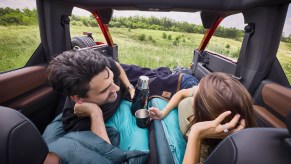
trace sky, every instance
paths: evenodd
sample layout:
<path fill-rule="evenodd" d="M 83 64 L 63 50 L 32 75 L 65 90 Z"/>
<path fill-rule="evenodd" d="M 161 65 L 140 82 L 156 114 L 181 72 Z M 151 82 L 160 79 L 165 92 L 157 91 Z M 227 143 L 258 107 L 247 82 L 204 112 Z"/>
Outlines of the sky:
<path fill-rule="evenodd" d="M 166 17 L 172 19 L 176 21 L 183 21 L 196 24 L 201 24 L 201 21 L 199 13 L 195 13 L 175 12 L 156 12 L 134 11 L 119 11 L 115 10 L 113 16 L 125 16 L 125 17 L 138 15 L 147 17 L 154 16 L 159 18 Z M 35 0 L 1 0 L 0 3 L 0 7 L 21 8 L 19 9 L 25 8 L 29 8 L 31 9 L 36 8 L 36 4 Z M 244 27 L 244 22 L 242 14 L 237 14 L 226 18 L 222 21 L 221 26 L 228 27 L 234 27 L 239 29 L 243 29 Z M 291 5 L 290 3 L 288 10 L 284 27 L 283 32 L 284 35 L 287 36 L 291 34 Z M 88 16 L 91 14 L 90 13 L 84 10 L 75 8 L 74 7 L 73 14 L 83 16 Z"/>

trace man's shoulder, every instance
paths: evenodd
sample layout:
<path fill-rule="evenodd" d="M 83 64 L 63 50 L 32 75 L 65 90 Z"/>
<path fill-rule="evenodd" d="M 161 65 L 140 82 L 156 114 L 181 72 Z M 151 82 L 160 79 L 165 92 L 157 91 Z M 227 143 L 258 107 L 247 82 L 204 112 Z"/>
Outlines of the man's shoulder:
<path fill-rule="evenodd" d="M 120 74 L 120 72 L 116 63 L 116 61 L 112 60 L 114 59 L 108 58 L 109 66 L 110 66 L 110 70 L 113 72 L 114 76 L 119 76 Z"/>

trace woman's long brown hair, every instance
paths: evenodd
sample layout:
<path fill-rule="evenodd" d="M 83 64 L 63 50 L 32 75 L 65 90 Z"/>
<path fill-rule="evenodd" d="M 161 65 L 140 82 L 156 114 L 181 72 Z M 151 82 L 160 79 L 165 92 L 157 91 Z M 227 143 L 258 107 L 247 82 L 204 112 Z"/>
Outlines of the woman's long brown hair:
<path fill-rule="evenodd" d="M 245 128 L 252 127 L 256 127 L 256 122 L 254 118 L 253 109 L 253 104 L 252 99 L 249 93 L 241 83 L 230 76 L 224 73 L 211 73 L 201 79 L 198 89 L 194 97 L 194 119 L 190 123 L 187 129 L 187 133 L 190 130 L 191 126 L 197 122 L 214 120 L 222 113 L 226 111 L 232 111 L 231 115 L 226 118 L 221 124 L 229 122 L 236 114 L 240 114 L 240 119 L 245 119 Z"/>

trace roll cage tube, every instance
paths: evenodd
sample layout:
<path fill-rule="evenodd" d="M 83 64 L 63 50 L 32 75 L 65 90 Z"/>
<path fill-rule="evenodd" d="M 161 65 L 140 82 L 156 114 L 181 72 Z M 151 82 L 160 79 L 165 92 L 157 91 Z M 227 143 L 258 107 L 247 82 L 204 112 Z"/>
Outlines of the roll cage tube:
<path fill-rule="evenodd" d="M 96 20 L 100 28 L 107 43 L 107 45 L 112 47 L 114 44 L 110 34 L 109 29 L 107 24 L 103 24 L 100 19 L 98 11 L 94 11 L 96 12 L 92 12 L 92 13 Z"/>
<path fill-rule="evenodd" d="M 204 50 L 209 42 L 209 41 L 213 35 L 215 31 L 219 25 L 222 20 L 223 20 L 223 17 L 218 17 L 214 24 L 211 28 L 212 29 L 207 29 L 207 30 L 197 50 L 200 52 Z"/>

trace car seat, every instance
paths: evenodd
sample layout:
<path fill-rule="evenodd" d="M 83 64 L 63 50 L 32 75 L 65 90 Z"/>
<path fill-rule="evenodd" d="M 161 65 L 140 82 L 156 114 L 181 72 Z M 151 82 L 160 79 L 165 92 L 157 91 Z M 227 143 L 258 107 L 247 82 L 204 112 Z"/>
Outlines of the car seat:
<path fill-rule="evenodd" d="M 291 114 L 290 112 L 286 123 L 290 132 L 285 128 L 251 128 L 242 130 L 225 138 L 216 148 L 203 163 L 208 164 L 215 163 L 234 164 L 257 163 L 272 164 L 276 163 L 285 164 L 291 164 Z"/>
<path fill-rule="evenodd" d="M 0 107 L 0 132 L 1 130 L 0 137 L 0 164 L 12 164 L 29 163 L 33 164 L 35 163 L 40 164 L 38 163 L 52 164 L 59 163 L 59 157 L 55 154 L 49 152 L 46 144 L 41 135 L 31 121 L 29 120 L 23 115 L 19 112 L 13 109 L 5 107 Z"/>

